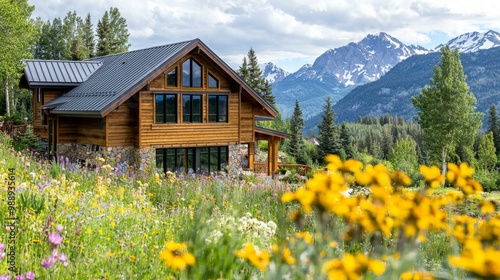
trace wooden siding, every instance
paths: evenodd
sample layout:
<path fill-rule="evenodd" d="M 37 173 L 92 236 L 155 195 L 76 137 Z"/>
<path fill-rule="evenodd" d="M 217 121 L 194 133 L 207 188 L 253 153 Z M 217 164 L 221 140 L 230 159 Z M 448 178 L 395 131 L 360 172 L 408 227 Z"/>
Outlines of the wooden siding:
<path fill-rule="evenodd" d="M 140 93 L 140 107 L 139 112 L 140 124 L 139 128 L 140 140 L 139 147 L 158 147 L 191 146 L 207 146 L 237 144 L 239 142 L 238 133 L 238 127 L 239 123 L 238 114 L 238 95 L 233 93 L 228 95 L 228 123 L 208 123 L 208 114 L 206 105 L 203 106 L 203 123 L 180 123 L 182 114 L 181 98 L 178 98 L 178 119 L 179 123 L 173 124 L 155 124 L 155 109 L 154 96 L 153 92 L 148 91 L 144 91 Z M 203 103 L 207 103 L 207 97 L 204 96 Z"/>
<path fill-rule="evenodd" d="M 241 137 L 241 142 L 246 143 L 253 142 L 255 141 L 254 136 L 254 118 L 252 105 L 247 102 L 243 101 L 241 103 Z"/>
<path fill-rule="evenodd" d="M 58 90 L 40 89 L 41 102 L 37 102 L 37 89 L 35 88 L 31 91 L 33 91 L 33 119 L 32 124 L 34 128 L 34 134 L 41 138 L 47 138 L 48 136 L 47 129 L 47 125 L 42 125 L 43 118 L 42 106 L 57 97 L 63 94 L 66 91 Z"/>
<path fill-rule="evenodd" d="M 137 123 L 137 108 L 139 102 L 135 101 L 136 95 L 121 105 L 116 109 L 106 116 L 106 146 L 137 146 L 137 137 L 136 137 L 138 128 Z"/>
<path fill-rule="evenodd" d="M 105 146 L 105 139 L 106 141 L 104 123 L 101 123 L 103 119 L 91 118 L 74 118 L 58 117 L 58 143 L 71 143 L 76 142 L 78 143 Z"/>

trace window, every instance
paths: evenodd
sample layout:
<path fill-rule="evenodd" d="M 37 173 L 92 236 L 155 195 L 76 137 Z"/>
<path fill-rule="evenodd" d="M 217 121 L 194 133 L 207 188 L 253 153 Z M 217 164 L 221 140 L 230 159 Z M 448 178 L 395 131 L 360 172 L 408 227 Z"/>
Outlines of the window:
<path fill-rule="evenodd" d="M 176 67 L 173 69 L 168 73 L 167 72 L 166 81 L 167 87 L 177 87 L 177 67 Z"/>
<path fill-rule="evenodd" d="M 173 148 L 171 149 L 156 149 L 156 167 L 159 172 L 166 172 L 168 171 L 178 173 L 190 173 L 194 172 L 195 168 L 195 148 Z"/>
<path fill-rule="evenodd" d="M 183 95 L 183 122 L 192 123 L 201 123 L 202 121 L 201 114 L 202 116 L 202 104 L 201 95 Z"/>
<path fill-rule="evenodd" d="M 38 88 L 36 90 L 36 102 L 39 103 L 41 102 L 41 90 L 42 89 Z"/>
<path fill-rule="evenodd" d="M 228 96 L 226 95 L 209 95 L 209 122 L 227 122 L 228 120 Z"/>
<path fill-rule="evenodd" d="M 156 110 L 156 123 L 177 123 L 177 94 L 155 94 Z"/>
<path fill-rule="evenodd" d="M 228 164 L 228 147 L 224 146 L 216 147 L 190 148 L 180 148 L 160 149 L 156 149 L 156 167 L 158 172 L 167 172 L 167 171 L 179 173 L 191 173 L 195 172 L 199 174 L 208 174 L 212 172 L 222 171 Z"/>
<path fill-rule="evenodd" d="M 202 69 L 201 65 L 196 62 L 196 61 L 192 59 L 187 59 L 182 65 L 182 86 L 185 87 L 202 87 Z"/>
<path fill-rule="evenodd" d="M 217 79 L 213 76 L 210 74 L 209 73 L 208 80 L 208 87 L 211 88 L 217 88 L 219 87 L 219 83 L 218 79 Z"/>

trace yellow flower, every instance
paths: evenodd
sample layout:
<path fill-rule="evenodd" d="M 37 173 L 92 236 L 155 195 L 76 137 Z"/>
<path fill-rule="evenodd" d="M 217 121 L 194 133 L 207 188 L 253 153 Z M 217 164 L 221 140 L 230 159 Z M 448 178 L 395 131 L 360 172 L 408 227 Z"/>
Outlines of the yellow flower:
<path fill-rule="evenodd" d="M 193 255 L 187 251 L 187 243 L 178 243 L 169 241 L 165 243 L 165 249 L 160 252 L 160 259 L 165 260 L 166 266 L 175 270 L 184 270 L 188 266 L 193 266 L 195 263 L 195 259 Z"/>
<path fill-rule="evenodd" d="M 254 247 L 253 244 L 249 243 L 247 244 L 246 244 L 242 250 L 239 250 L 235 253 L 238 258 L 246 259 L 250 261 L 253 265 L 263 271 L 266 271 L 270 261 L 270 256 L 268 252 L 266 251 L 257 252 Z"/>
<path fill-rule="evenodd" d="M 484 200 L 479 203 L 481 211 L 484 214 L 491 214 L 495 212 L 496 210 L 495 206 L 492 202 L 487 200 Z"/>
<path fill-rule="evenodd" d="M 313 239 L 312 235 L 308 232 L 302 232 L 300 231 L 296 233 L 296 237 L 300 239 L 303 239 L 306 243 L 311 244 L 313 243 Z"/>
<path fill-rule="evenodd" d="M 420 168 L 420 172 L 423 176 L 426 181 L 430 186 L 433 189 L 438 187 L 442 184 L 444 180 L 444 176 L 441 175 L 441 173 L 440 169 L 435 166 L 427 167 L 429 166 L 421 165 Z"/>

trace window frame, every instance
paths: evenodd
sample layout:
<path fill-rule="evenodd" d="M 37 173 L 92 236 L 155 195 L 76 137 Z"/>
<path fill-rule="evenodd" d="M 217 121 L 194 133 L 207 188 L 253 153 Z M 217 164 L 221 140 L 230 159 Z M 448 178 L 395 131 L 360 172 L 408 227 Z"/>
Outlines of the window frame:
<path fill-rule="evenodd" d="M 168 88 L 177 88 L 178 86 L 178 68 L 180 68 L 176 66 L 166 73 L 165 78 L 165 86 Z M 173 77 L 174 75 L 174 83 L 173 85 L 169 84 L 169 78 L 172 72 L 174 72 Z"/>
<path fill-rule="evenodd" d="M 193 88 L 202 88 L 203 86 L 203 65 L 198 62 L 193 58 L 188 58 L 188 59 L 184 61 L 181 65 L 181 73 L 182 71 L 181 79 L 181 83 L 182 87 Z M 195 80 L 194 73 L 195 73 L 194 66 L 199 66 L 199 81 Z M 188 63 L 189 68 L 187 72 L 186 74 L 185 70 L 186 66 L 185 68 L 186 63 Z M 194 82 L 199 82 L 199 86 Z M 187 78 L 187 82 L 185 78 Z"/>
<path fill-rule="evenodd" d="M 178 123 L 178 95 L 180 94 L 174 93 L 168 93 L 156 92 L 152 94 L 154 94 L 155 106 L 155 123 L 158 124 L 173 124 Z M 167 105 L 167 96 L 175 97 L 174 98 L 173 107 L 175 111 L 173 112 L 175 113 L 167 113 L 168 106 Z M 162 110 L 161 115 L 158 114 L 158 108 L 159 110 L 158 101 L 158 96 L 162 96 Z M 159 117 L 160 115 L 161 116 L 163 120 L 162 121 L 158 121 Z M 169 116 L 173 120 L 169 121 Z"/>
<path fill-rule="evenodd" d="M 211 123 L 228 123 L 229 121 L 229 95 L 225 94 L 208 94 L 208 107 L 207 105 L 208 113 L 208 122 Z M 225 115 L 221 115 L 220 100 L 221 97 L 225 97 L 226 101 L 225 102 Z M 211 98 L 214 98 L 214 96 L 216 100 L 215 107 L 216 112 L 213 115 L 211 112 Z M 225 116 L 225 120 L 221 120 L 221 116 Z M 211 120 L 213 116 L 215 116 L 215 120 Z"/>
<path fill-rule="evenodd" d="M 162 148 L 155 149 L 156 154 L 155 158 L 156 162 L 156 171 L 165 173 L 170 171 L 171 172 L 178 173 L 181 169 L 183 173 L 189 173 L 191 171 L 197 174 L 209 174 L 213 172 L 220 172 L 229 164 L 229 146 L 210 146 L 206 147 L 184 147 Z M 202 156 L 205 154 L 207 162 L 202 165 Z M 173 166 L 169 166 L 169 162 L 174 164 Z M 217 162 L 212 162 L 214 160 Z"/>
<path fill-rule="evenodd" d="M 203 94 L 199 94 L 199 93 L 194 94 L 188 93 L 190 94 L 182 94 L 182 122 L 185 123 L 203 123 Z M 193 112 L 194 105 L 193 98 L 195 96 L 199 98 L 199 115 L 198 114 L 194 115 Z M 189 114 L 186 114 L 185 103 L 185 97 L 189 97 Z M 193 121 L 193 120 L 195 116 L 199 116 L 199 120 L 200 121 Z M 188 116 L 188 120 L 186 120 L 186 116 Z"/>
<path fill-rule="evenodd" d="M 219 89 L 220 87 L 220 81 L 216 76 L 209 72 L 208 74 L 207 81 L 207 87 L 210 89 Z M 216 82 L 216 86 L 215 87 L 211 86 L 210 85 L 210 80 L 212 79 Z"/>

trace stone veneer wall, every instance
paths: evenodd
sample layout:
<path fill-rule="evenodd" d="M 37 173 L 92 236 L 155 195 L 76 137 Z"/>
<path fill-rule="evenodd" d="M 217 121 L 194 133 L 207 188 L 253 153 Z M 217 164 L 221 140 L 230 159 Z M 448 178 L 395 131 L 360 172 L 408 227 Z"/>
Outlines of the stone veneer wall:
<path fill-rule="evenodd" d="M 62 144 L 58 144 L 58 156 L 66 157 L 72 162 L 86 162 L 84 164 L 97 165 L 96 158 L 101 157 L 113 164 L 120 163 L 124 163 L 132 165 L 135 164 L 135 148 L 132 146 L 124 146 L 106 147 L 76 143 L 66 143 Z"/>
<path fill-rule="evenodd" d="M 245 157 L 248 153 L 248 145 L 246 144 L 243 144 L 239 145 L 229 145 L 228 150 L 229 150 L 228 169 L 228 173 L 233 175 L 240 174 L 242 171 L 242 164 Z"/>

